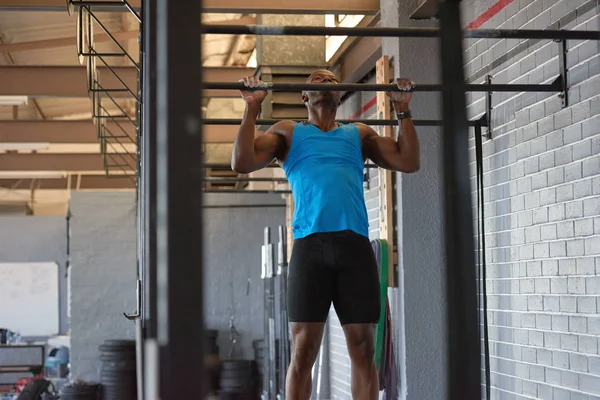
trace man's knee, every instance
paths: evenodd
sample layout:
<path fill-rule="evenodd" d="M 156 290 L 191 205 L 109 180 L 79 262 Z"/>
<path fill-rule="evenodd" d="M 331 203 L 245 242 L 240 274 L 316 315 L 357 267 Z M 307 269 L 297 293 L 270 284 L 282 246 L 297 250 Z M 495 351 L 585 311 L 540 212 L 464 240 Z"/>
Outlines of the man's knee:
<path fill-rule="evenodd" d="M 361 324 L 356 326 L 349 325 L 344 327 L 349 355 L 353 362 L 362 363 L 371 363 L 374 359 L 374 332 L 373 328 L 369 326 L 365 326 Z"/>
<path fill-rule="evenodd" d="M 292 337 L 293 341 L 292 356 L 292 366 L 300 373 L 310 373 L 313 365 L 318 355 L 319 350 L 322 337 L 323 327 L 324 324 L 320 323 L 292 323 Z"/>
<path fill-rule="evenodd" d="M 310 372 L 318 355 L 319 349 L 318 341 L 317 343 L 312 343 L 307 340 L 299 340 L 294 346 L 292 353 L 292 363 L 296 370 L 300 373 L 305 373 Z"/>

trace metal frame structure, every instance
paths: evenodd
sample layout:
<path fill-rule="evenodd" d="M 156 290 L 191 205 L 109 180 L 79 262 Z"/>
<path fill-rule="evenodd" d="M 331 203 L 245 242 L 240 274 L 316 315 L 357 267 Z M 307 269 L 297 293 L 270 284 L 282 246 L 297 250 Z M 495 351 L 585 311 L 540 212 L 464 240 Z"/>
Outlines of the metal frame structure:
<path fill-rule="evenodd" d="M 539 38 L 560 40 L 599 39 L 598 32 L 527 30 L 462 30 L 460 20 L 460 0 L 439 1 L 440 28 L 365 28 L 277 27 L 202 25 L 198 17 L 203 11 L 203 1 L 165 0 L 145 0 L 144 9 L 144 58 L 151 73 L 144 73 L 144 83 L 150 90 L 144 94 L 142 164 L 144 174 L 145 225 L 145 250 L 148 273 L 150 295 L 145 296 L 150 314 L 146 332 L 146 398 L 169 400 L 198 398 L 204 396 L 203 367 L 203 251 L 202 228 L 203 193 L 201 185 L 191 183 L 203 180 L 203 133 L 202 125 L 215 120 L 203 121 L 200 110 L 203 90 L 208 88 L 239 89 L 241 84 L 218 83 L 211 86 L 202 81 L 201 34 L 328 35 L 399 37 L 431 37 L 441 39 L 442 85 L 420 85 L 416 90 L 442 91 L 443 119 L 434 123 L 443 128 L 446 257 L 448 350 L 447 359 L 448 383 L 447 400 L 472 400 L 481 398 L 481 351 L 477 320 L 477 303 L 468 148 L 468 123 L 466 115 L 465 92 L 470 90 L 487 91 L 563 91 L 566 83 L 545 85 L 469 85 L 465 84 L 461 49 L 463 38 Z M 340 85 L 340 90 L 388 90 L 390 85 L 351 85 Z M 280 85 L 269 85 L 268 90 L 294 90 L 319 89 L 319 85 Z M 235 123 L 228 119 L 222 123 Z"/>
<path fill-rule="evenodd" d="M 138 138 L 128 133 L 128 128 L 132 127 L 138 132 L 140 128 L 141 86 L 142 64 L 136 62 L 94 12 L 99 6 L 104 11 L 125 7 L 136 19 L 140 24 L 141 32 L 141 19 L 138 13 L 125 1 L 104 1 L 96 2 L 72 0 L 67 0 L 69 15 L 77 5 L 77 21 L 76 44 L 77 53 L 80 63 L 86 65 L 87 73 L 87 85 L 88 93 L 92 101 L 92 119 L 95 125 L 106 177 L 123 176 L 123 172 L 136 170 L 137 163 L 132 153 L 127 151 L 127 146 L 133 144 L 139 147 Z M 137 76 L 137 88 L 131 88 L 114 68 L 109 65 L 107 58 L 126 58 L 135 68 Z M 97 52 L 94 40 L 94 26 L 101 30 L 120 51 L 111 52 Z M 118 103 L 114 95 L 124 95 L 135 101 L 137 118 L 132 118 Z M 116 82 L 117 86 L 109 87 L 101 82 L 111 80 Z M 117 114 L 108 110 L 107 103 L 117 108 Z M 103 80 L 97 63 L 102 64 L 102 71 L 106 74 Z"/>

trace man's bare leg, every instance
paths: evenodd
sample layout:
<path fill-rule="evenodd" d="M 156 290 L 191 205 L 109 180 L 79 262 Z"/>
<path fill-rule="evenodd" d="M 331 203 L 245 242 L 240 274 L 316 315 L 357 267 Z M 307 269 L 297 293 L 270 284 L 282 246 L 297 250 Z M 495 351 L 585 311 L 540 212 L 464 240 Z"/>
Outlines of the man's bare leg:
<path fill-rule="evenodd" d="M 312 368 L 318 355 L 324 328 L 324 323 L 296 323 L 290 322 L 292 338 L 292 350 L 290 364 L 287 374 L 286 383 L 286 400 L 309 400 L 312 389 Z"/>
<path fill-rule="evenodd" d="M 375 325 L 369 324 L 348 324 L 343 326 L 349 354 L 351 361 L 351 387 L 353 400 L 377 400 L 379 390 L 378 375 L 374 357 L 374 341 Z"/>

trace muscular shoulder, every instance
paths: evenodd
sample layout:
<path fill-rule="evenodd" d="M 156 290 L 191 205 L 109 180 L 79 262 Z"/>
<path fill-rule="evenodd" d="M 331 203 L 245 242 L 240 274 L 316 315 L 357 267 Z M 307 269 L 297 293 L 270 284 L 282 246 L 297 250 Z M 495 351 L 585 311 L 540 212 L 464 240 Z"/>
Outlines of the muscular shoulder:
<path fill-rule="evenodd" d="M 291 142 L 294 129 L 294 122 L 289 120 L 281 120 L 270 127 L 263 135 L 269 142 L 271 149 L 278 159 L 282 161 L 286 158 Z"/>
<path fill-rule="evenodd" d="M 282 136 L 290 137 L 293 133 L 295 125 L 294 121 L 288 120 L 281 120 L 274 124 L 269 130 L 272 130 L 274 134 L 275 133 Z"/>
<path fill-rule="evenodd" d="M 378 135 L 371 127 L 363 123 L 357 122 L 353 124 L 356 126 L 359 133 L 360 134 L 361 142 L 364 142 L 366 138 L 367 139 Z"/>

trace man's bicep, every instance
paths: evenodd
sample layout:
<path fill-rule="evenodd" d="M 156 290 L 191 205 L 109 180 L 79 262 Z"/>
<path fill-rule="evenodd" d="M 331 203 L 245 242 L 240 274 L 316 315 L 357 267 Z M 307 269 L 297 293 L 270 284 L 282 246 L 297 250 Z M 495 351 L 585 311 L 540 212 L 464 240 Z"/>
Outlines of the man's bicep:
<path fill-rule="evenodd" d="M 254 146 L 255 160 L 259 167 L 263 167 L 270 163 L 273 159 L 277 157 L 280 152 L 281 142 L 281 138 L 278 134 L 274 133 L 265 132 L 257 137 L 254 142 Z"/>

